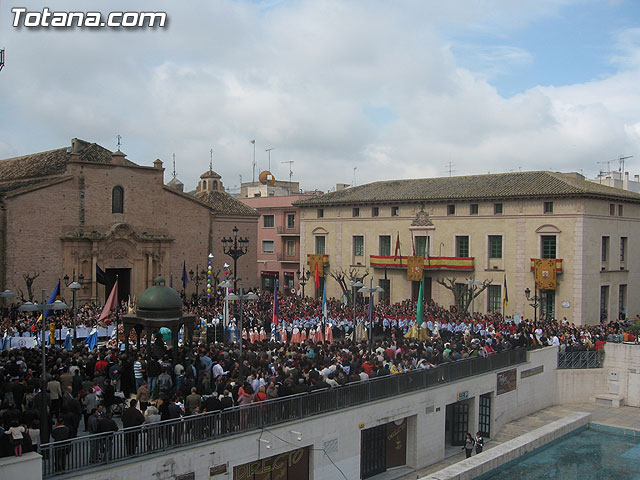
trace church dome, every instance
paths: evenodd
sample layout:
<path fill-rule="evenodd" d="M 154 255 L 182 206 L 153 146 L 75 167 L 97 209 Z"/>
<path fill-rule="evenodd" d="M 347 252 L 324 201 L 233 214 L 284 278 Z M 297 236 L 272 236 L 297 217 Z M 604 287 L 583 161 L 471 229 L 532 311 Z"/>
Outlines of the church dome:
<path fill-rule="evenodd" d="M 138 299 L 136 307 L 136 314 L 141 317 L 152 318 L 169 318 L 180 317 L 182 314 L 182 300 L 177 291 L 172 288 L 166 286 L 164 278 L 160 276 L 154 280 L 154 285 L 142 292 Z"/>

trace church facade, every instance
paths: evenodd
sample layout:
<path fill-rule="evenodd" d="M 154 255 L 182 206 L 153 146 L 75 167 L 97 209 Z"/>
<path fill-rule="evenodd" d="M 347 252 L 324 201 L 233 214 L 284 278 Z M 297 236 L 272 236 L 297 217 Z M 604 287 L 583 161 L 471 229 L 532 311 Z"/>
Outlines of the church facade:
<path fill-rule="evenodd" d="M 208 256 L 212 252 L 214 274 L 232 260 L 223 253 L 221 238 L 231 234 L 236 225 L 240 236 L 249 238 L 248 253 L 238 260 L 238 278 L 245 279 L 245 287 L 253 288 L 256 276 L 256 250 L 258 213 L 225 192 L 219 175 L 211 169 L 202 175 L 195 192 L 185 193 L 176 178 L 164 185 L 164 167 L 159 159 L 151 166 L 142 166 L 128 160 L 122 151 L 112 152 L 94 143 L 73 139 L 70 147 L 53 150 L 0 161 L 0 288 L 26 295 L 24 276 L 36 277 L 33 283 L 36 301 L 40 299 L 39 291 L 44 288 L 48 295 L 63 276 L 83 275 L 82 289 L 78 293 L 80 301 L 103 301 L 113 283 L 118 279 L 120 300 L 133 299 L 151 285 L 156 275 L 164 275 L 174 288 L 189 297 L 195 294 L 202 295 L 206 282 L 201 273 L 197 293 L 194 279 L 207 265 Z M 106 273 L 106 287 L 97 282 L 97 267 Z M 61 296 L 70 301 L 71 293 L 61 281 Z M 185 290 L 182 279 L 183 265 L 188 279 Z"/>

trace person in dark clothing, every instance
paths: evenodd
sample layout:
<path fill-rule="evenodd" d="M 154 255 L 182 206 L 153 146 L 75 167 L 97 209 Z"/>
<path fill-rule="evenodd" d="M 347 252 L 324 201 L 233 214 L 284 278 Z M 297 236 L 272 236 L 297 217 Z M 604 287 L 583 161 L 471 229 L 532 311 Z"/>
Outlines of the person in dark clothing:
<path fill-rule="evenodd" d="M 102 390 L 104 408 L 107 413 L 110 414 L 112 405 L 115 403 L 115 390 L 109 378 L 104 379 L 104 387 Z"/>
<path fill-rule="evenodd" d="M 475 443 L 475 451 L 477 455 L 483 451 L 484 441 L 483 437 L 481 436 L 480 432 L 476 432 Z"/>
<path fill-rule="evenodd" d="M 70 428 L 62 423 L 61 419 L 58 419 L 57 423 L 51 434 L 53 441 L 59 442 L 70 439 Z M 55 472 L 64 472 L 66 469 L 66 459 L 68 451 L 68 446 L 63 446 L 55 449 Z"/>
<path fill-rule="evenodd" d="M 112 418 L 112 417 L 109 411 L 103 418 L 98 421 L 98 433 L 115 432 L 119 429 L 116 423 Z M 110 436 L 105 437 L 103 447 L 104 445 L 104 460 L 109 461 L 111 454 L 113 450 L 113 435 L 108 435 Z"/>
<path fill-rule="evenodd" d="M 144 416 L 136 407 L 137 403 L 136 399 L 132 399 L 128 408 L 124 409 L 121 416 L 123 427 L 124 428 L 134 427 L 143 424 L 145 420 Z M 139 435 L 138 431 L 125 433 L 125 444 L 128 455 L 132 455 L 135 453 L 138 442 Z"/>
<path fill-rule="evenodd" d="M 216 412 L 222 410 L 222 404 L 216 391 L 214 394 L 206 398 L 203 404 L 203 410 L 206 412 Z"/>
<path fill-rule="evenodd" d="M 467 433 L 465 439 L 465 443 L 463 447 L 464 451 L 465 449 L 466 458 L 470 458 L 472 454 L 475 442 L 473 438 L 470 433 Z"/>

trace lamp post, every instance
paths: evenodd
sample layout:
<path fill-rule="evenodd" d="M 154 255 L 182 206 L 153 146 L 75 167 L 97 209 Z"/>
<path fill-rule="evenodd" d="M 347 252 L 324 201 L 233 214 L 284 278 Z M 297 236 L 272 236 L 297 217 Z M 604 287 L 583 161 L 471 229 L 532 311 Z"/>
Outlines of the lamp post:
<path fill-rule="evenodd" d="M 240 313 L 238 332 L 239 333 L 238 338 L 240 353 L 242 356 L 242 342 L 243 340 L 242 336 L 243 320 L 243 303 L 248 300 L 257 300 L 258 296 L 254 293 L 250 292 L 244 295 L 244 289 L 241 284 L 241 294 L 230 293 L 225 296 L 225 300 L 229 301 L 239 301 Z"/>
<path fill-rule="evenodd" d="M 296 273 L 299 283 L 302 289 L 302 296 L 304 299 L 305 293 L 304 294 L 305 285 L 307 284 L 310 277 L 310 272 L 309 270 L 301 272 L 299 269 Z"/>
<path fill-rule="evenodd" d="M 249 240 L 247 237 L 238 237 L 238 229 L 235 225 L 233 229 L 233 237 L 222 237 L 223 253 L 231 257 L 234 262 L 233 278 L 234 290 L 235 291 L 237 287 L 237 260 L 239 258 L 247 253 Z"/>
<path fill-rule="evenodd" d="M 373 297 L 374 293 L 380 293 L 385 292 L 383 288 L 379 286 L 373 286 L 373 277 L 370 280 L 370 288 L 364 287 L 364 286 L 359 289 L 358 292 L 363 293 L 369 293 L 369 354 L 373 353 L 372 352 L 372 334 L 373 312 Z"/>
<path fill-rule="evenodd" d="M 73 296 L 72 302 L 73 328 L 73 344 L 74 350 L 77 345 L 76 322 L 77 324 L 77 308 L 76 299 L 77 291 L 82 288 L 82 284 L 84 280 L 84 275 L 80 274 L 78 278 L 79 282 L 76 280 L 75 269 L 73 275 L 73 281 L 69 283 L 70 278 L 67 274 L 63 278 L 65 284 L 68 288 L 72 290 Z"/>
<path fill-rule="evenodd" d="M 540 296 L 538 296 L 537 287 L 534 283 L 534 296 L 532 297 L 530 296 L 531 290 L 527 287 L 524 292 L 526 298 L 530 305 L 530 306 L 534 308 L 534 322 L 537 322 L 537 309 L 540 304 Z"/>
<path fill-rule="evenodd" d="M 198 274 L 199 266 L 197 263 L 196 268 L 196 273 L 192 270 L 189 271 L 189 276 L 191 281 L 195 283 L 196 305 L 200 304 L 199 303 L 199 299 L 200 295 L 199 286 L 202 280 L 206 279 L 207 271 L 203 269 Z"/>
<path fill-rule="evenodd" d="M 18 310 L 26 312 L 33 312 L 38 311 L 42 312 L 41 329 L 42 372 L 41 384 L 40 411 L 41 426 L 40 424 L 41 444 L 47 443 L 49 439 L 49 420 L 47 416 L 46 392 L 47 388 L 46 373 L 46 357 L 45 318 L 44 312 L 47 310 L 68 310 L 69 306 L 62 301 L 58 300 L 50 304 L 46 304 L 45 295 L 45 290 L 42 288 L 42 300 L 41 304 L 35 304 L 30 302 L 26 302 L 21 305 Z"/>

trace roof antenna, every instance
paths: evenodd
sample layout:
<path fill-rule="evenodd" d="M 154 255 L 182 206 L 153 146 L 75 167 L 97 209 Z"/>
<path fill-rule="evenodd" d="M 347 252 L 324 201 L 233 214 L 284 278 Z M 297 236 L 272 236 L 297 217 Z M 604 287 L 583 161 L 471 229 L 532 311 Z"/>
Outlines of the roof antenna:
<path fill-rule="evenodd" d="M 293 172 L 292 171 L 292 164 L 295 162 L 293 161 L 282 161 L 281 163 L 283 164 L 288 163 L 289 165 L 289 184 L 291 184 L 292 176 Z M 289 185 L 289 190 L 291 189 L 291 185 Z"/>
<path fill-rule="evenodd" d="M 256 154 L 255 139 L 254 139 L 249 142 L 253 145 L 253 157 L 252 166 L 253 172 L 252 179 L 252 183 L 255 183 L 255 179 L 256 161 Z"/>
<path fill-rule="evenodd" d="M 176 156 L 174 152 L 173 155 L 173 171 L 172 173 L 174 180 L 176 177 L 175 162 L 175 158 Z"/>
<path fill-rule="evenodd" d="M 210 171 L 214 171 L 212 170 L 213 156 L 213 149 L 211 149 L 210 152 Z"/>
<path fill-rule="evenodd" d="M 120 151 L 121 144 L 121 140 L 122 136 L 118 134 L 117 136 L 116 134 L 117 142 L 117 150 Z"/>
<path fill-rule="evenodd" d="M 356 186 L 356 173 L 357 167 L 353 167 L 353 186 Z"/>
<path fill-rule="evenodd" d="M 271 164 L 270 166 L 271 158 L 271 151 L 276 148 L 274 147 L 264 150 L 267 152 L 268 152 L 268 169 L 270 172 L 271 168 Z"/>
<path fill-rule="evenodd" d="M 451 177 L 453 172 L 455 172 L 456 171 L 452 168 L 455 166 L 451 161 L 449 161 L 447 167 L 448 172 L 448 176 Z"/>

